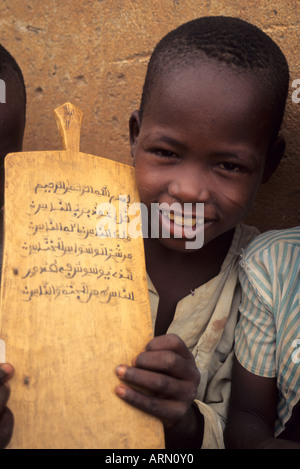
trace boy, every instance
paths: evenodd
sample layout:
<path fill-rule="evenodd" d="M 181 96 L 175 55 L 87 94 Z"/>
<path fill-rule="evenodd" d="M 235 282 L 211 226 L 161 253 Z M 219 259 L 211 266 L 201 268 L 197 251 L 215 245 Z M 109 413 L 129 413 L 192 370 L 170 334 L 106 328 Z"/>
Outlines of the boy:
<path fill-rule="evenodd" d="M 0 44 L 0 77 L 4 92 L 0 104 L 0 267 L 2 264 L 2 245 L 3 223 L 4 183 L 4 157 L 9 153 L 22 151 L 22 146 L 25 124 L 26 98 L 26 91 L 22 73 L 16 61 L 4 47 Z M 6 383 L 12 376 L 14 371 L 11 365 L 7 364 L 0 365 L 0 447 L 2 448 L 7 445 L 11 435 L 13 420 L 11 413 L 6 405 L 9 395 L 9 389 Z"/>
<path fill-rule="evenodd" d="M 243 254 L 240 269 L 240 281 L 242 288 L 241 316 L 236 331 L 236 357 L 233 374 L 232 393 L 226 436 L 228 446 L 235 448 L 295 448 L 300 449 L 300 358 L 299 350 L 300 342 L 300 226 L 291 229 L 264 233 L 255 239 Z"/>
<path fill-rule="evenodd" d="M 144 86 L 140 110 L 133 113 L 130 119 L 131 152 L 133 157 L 141 202 L 146 205 L 150 215 L 152 204 L 179 204 L 183 209 L 188 202 L 192 208 L 181 216 L 169 210 L 160 211 L 159 218 L 160 229 L 168 222 L 170 229 L 170 238 L 148 236 L 144 240 L 150 299 L 155 337 L 129 367 L 126 363 L 118 366 L 116 372 L 122 382 L 116 389 L 117 395 L 129 403 L 161 419 L 164 425 L 167 448 L 223 448 L 223 429 L 228 405 L 233 349 L 233 338 L 240 300 L 237 271 L 239 253 L 257 234 L 256 230 L 240 224 L 251 207 L 260 184 L 266 182 L 278 165 L 285 148 L 284 142 L 278 135 L 282 120 L 289 82 L 288 66 L 282 53 L 273 41 L 256 27 L 236 18 L 222 17 L 209 17 L 195 20 L 183 25 L 165 36 L 155 49 L 150 61 Z M 200 221 L 195 217 L 198 203 L 204 203 L 204 246 L 200 249 L 187 249 L 183 223 L 185 215 L 196 231 Z"/>

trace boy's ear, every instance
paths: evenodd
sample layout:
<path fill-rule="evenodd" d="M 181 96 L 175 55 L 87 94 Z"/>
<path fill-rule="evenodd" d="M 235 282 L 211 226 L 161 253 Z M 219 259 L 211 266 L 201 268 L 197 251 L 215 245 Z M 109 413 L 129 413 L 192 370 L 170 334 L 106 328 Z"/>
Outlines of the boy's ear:
<path fill-rule="evenodd" d="M 263 184 L 267 182 L 275 171 L 279 164 L 284 153 L 286 145 L 284 138 L 278 136 L 270 149 L 269 149 L 266 160 L 264 172 L 263 176 L 262 181 Z"/>
<path fill-rule="evenodd" d="M 141 122 L 140 117 L 140 112 L 137 110 L 131 114 L 129 121 L 129 132 L 131 151 L 131 155 L 134 160 L 135 156 L 135 151 L 138 135 L 139 137 L 140 130 L 140 126 Z"/>

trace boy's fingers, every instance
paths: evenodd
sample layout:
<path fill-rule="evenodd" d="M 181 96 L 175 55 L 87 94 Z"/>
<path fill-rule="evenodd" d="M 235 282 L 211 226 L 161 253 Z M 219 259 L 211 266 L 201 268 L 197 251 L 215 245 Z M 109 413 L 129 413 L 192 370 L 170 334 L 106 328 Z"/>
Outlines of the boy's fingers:
<path fill-rule="evenodd" d="M 0 449 L 4 449 L 6 447 L 10 440 L 12 435 L 14 422 L 14 418 L 12 412 L 7 408 L 5 408 L 3 412 L 0 415 Z"/>
<path fill-rule="evenodd" d="M 121 380 L 125 381 L 131 385 L 136 386 L 145 390 L 155 393 L 159 395 L 164 395 L 164 397 L 174 397 L 182 394 L 182 389 L 179 385 L 178 380 L 172 378 L 168 376 L 158 373 L 143 370 L 130 367 L 126 367 L 125 365 L 120 365 L 116 371 L 117 375 Z"/>
<path fill-rule="evenodd" d="M 168 334 L 156 337 L 149 342 L 146 347 L 146 351 L 154 351 L 171 350 L 175 352 L 183 358 L 190 358 L 191 354 L 183 341 L 180 337 L 174 334 Z"/>
<path fill-rule="evenodd" d="M 154 371 L 157 371 L 182 380 L 198 380 L 199 372 L 195 365 L 193 356 L 188 357 L 192 359 L 186 359 L 172 351 L 153 351 L 149 352 L 147 351 L 138 355 L 134 361 L 134 366 L 138 368 Z"/>
<path fill-rule="evenodd" d="M 0 364 L 0 448 L 2 449 L 6 447 L 10 440 L 12 435 L 14 420 L 12 412 L 6 407 L 9 397 L 10 393 L 10 389 L 8 384 L 4 384 L 14 375 L 14 370 L 13 366 L 7 363 L 3 363 L 5 364 Z"/>
<path fill-rule="evenodd" d="M 12 365 L 8 363 L 2 363 L 4 364 L 0 364 L 0 385 L 5 383 L 14 376 L 14 369 Z"/>
<path fill-rule="evenodd" d="M 116 373 L 119 378 L 131 386 L 137 387 L 143 394 L 155 395 L 165 399 L 172 399 L 176 401 L 182 401 L 191 402 L 195 399 L 198 383 L 197 379 L 188 381 L 181 379 L 177 379 L 162 373 L 158 373 L 132 367 L 127 367 L 126 365 L 122 365 L 117 368 Z"/>
<path fill-rule="evenodd" d="M 164 423 L 173 424 L 180 420 L 186 411 L 184 404 L 180 402 L 169 401 L 164 399 L 149 395 L 143 394 L 125 385 L 121 385 L 116 388 L 116 392 L 118 396 L 128 403 L 141 410 L 152 415 L 161 419 Z"/>
<path fill-rule="evenodd" d="M 0 388 L 0 414 L 6 406 L 10 395 L 10 389 L 8 385 L 1 385 Z"/>

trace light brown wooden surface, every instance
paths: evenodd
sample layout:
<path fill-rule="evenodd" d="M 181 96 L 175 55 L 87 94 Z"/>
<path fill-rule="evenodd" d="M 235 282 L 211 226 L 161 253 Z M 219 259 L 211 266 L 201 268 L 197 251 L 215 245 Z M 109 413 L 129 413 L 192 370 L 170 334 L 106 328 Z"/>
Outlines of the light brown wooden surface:
<path fill-rule="evenodd" d="M 15 426 L 10 448 L 104 448 L 108 449 L 163 448 L 163 428 L 159 421 L 127 405 L 114 394 L 114 387 L 119 383 L 114 370 L 119 363 L 130 363 L 152 337 L 152 329 L 146 279 L 142 238 L 131 239 L 120 237 L 127 225 L 123 212 L 119 214 L 120 204 L 119 196 L 124 195 L 121 209 L 138 200 L 133 168 L 113 161 L 79 152 L 80 111 L 68 103 L 56 110 L 64 142 L 64 151 L 35 152 L 14 154 L 6 156 L 5 211 L 5 234 L 1 297 L 1 326 L 0 337 L 6 343 L 6 360 L 15 366 L 16 374 L 12 380 L 10 405 L 15 417 Z M 98 205 L 113 202 L 117 216 L 117 237 L 107 237 L 106 229 L 114 227 L 113 222 Z M 97 235 L 96 228 L 106 219 Z"/>

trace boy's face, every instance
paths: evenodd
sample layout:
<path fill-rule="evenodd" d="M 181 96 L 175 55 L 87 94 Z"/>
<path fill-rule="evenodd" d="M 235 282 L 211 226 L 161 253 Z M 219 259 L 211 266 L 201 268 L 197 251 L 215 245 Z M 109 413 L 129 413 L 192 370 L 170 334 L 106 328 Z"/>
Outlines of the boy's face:
<path fill-rule="evenodd" d="M 131 145 L 136 173 L 136 179 L 141 201 L 147 206 L 149 215 L 152 203 L 166 203 L 170 205 L 178 201 L 183 208 L 185 203 L 193 203 L 192 215 L 196 214 L 196 203 L 204 203 L 204 245 L 233 228 L 244 219 L 252 205 L 263 178 L 267 153 L 272 157 L 269 147 L 270 125 L 270 116 L 266 110 L 263 93 L 254 79 L 235 74 L 227 66 L 210 61 L 191 68 L 172 71 L 160 79 L 151 93 L 141 123 L 138 112 L 133 113 L 130 121 Z M 186 239 L 173 239 L 161 239 L 162 243 L 172 249 L 184 251 Z M 178 228 L 174 220 L 170 220 L 170 233 Z M 164 214 L 160 213 L 160 223 L 164 223 Z"/>

